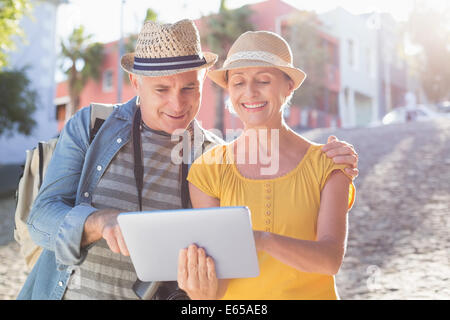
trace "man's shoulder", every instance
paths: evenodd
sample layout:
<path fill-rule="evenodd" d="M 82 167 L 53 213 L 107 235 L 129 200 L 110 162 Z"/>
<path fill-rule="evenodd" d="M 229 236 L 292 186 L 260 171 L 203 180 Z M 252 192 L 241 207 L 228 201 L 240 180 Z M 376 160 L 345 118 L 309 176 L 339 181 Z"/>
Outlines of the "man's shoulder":
<path fill-rule="evenodd" d="M 134 97 L 126 102 L 118 104 L 113 104 L 93 102 L 90 103 L 89 108 L 84 109 L 88 109 L 91 114 L 91 119 L 96 117 L 102 119 L 108 118 L 111 114 L 115 114 L 117 118 L 125 120 L 131 120 L 135 112 L 136 108 L 136 98 L 138 97 Z"/>

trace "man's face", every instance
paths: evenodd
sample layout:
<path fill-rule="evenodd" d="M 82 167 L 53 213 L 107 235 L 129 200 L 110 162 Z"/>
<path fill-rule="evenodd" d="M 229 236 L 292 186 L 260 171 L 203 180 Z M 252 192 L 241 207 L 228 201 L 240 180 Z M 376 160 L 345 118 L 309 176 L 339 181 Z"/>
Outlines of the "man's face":
<path fill-rule="evenodd" d="M 171 134 L 177 129 L 186 129 L 197 114 L 199 110 L 201 101 L 201 92 L 206 73 L 206 69 L 196 71 L 191 71 L 169 76 L 157 77 L 153 77 L 137 76 L 130 73 L 130 80 L 140 99 L 141 110 L 144 123 L 152 129 L 165 132 Z"/>

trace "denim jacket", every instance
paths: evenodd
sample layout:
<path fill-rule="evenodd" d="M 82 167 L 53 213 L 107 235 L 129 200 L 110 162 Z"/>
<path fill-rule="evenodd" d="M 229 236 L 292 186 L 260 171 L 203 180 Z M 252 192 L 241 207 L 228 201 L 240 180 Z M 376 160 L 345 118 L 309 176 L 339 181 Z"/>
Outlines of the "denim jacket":
<path fill-rule="evenodd" d="M 35 200 L 27 222 L 30 235 L 33 241 L 44 249 L 16 299 L 45 299 L 60 300 L 63 296 L 73 269 L 85 259 L 89 247 L 81 248 L 81 242 L 85 222 L 89 215 L 98 210 L 91 205 L 92 195 L 103 173 L 118 151 L 130 140 L 133 117 L 136 107 L 136 97 L 126 103 L 114 106 L 114 110 L 104 123 L 89 146 L 91 107 L 81 108 L 67 123 L 62 131 L 50 162 L 41 188 Z M 211 134 L 201 128 L 202 146 L 204 137 L 211 138 Z"/>

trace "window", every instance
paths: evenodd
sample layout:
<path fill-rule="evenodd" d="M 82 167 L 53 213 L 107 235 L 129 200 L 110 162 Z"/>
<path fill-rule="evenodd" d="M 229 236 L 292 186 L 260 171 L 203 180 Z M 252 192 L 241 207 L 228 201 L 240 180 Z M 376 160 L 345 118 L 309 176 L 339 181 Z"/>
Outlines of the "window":
<path fill-rule="evenodd" d="M 350 95 L 349 90 L 349 89 L 347 86 L 344 90 L 344 100 L 345 100 L 344 102 L 346 107 L 348 108 L 350 104 L 349 98 L 350 99 L 349 93 Z"/>
<path fill-rule="evenodd" d="M 57 121 L 64 121 L 65 119 L 66 105 L 68 104 L 60 104 L 56 106 L 56 110 L 55 117 Z"/>
<path fill-rule="evenodd" d="M 109 92 L 113 90 L 113 71 L 111 70 L 107 70 L 103 72 L 102 87 L 103 92 Z"/>
<path fill-rule="evenodd" d="M 328 80 L 330 83 L 334 83 L 336 81 L 336 77 L 337 69 L 334 65 L 328 65 Z"/>
<path fill-rule="evenodd" d="M 347 51 L 348 59 L 348 63 L 350 67 L 356 70 L 357 68 L 358 63 L 357 50 L 357 46 L 354 40 L 350 39 L 347 41 L 348 53 Z"/>
<path fill-rule="evenodd" d="M 376 74 L 376 63 L 374 50 L 369 48 L 366 48 L 367 70 L 368 75 L 372 78 L 375 78 Z"/>
<path fill-rule="evenodd" d="M 354 65 L 354 45 L 353 40 L 348 40 L 348 63 L 352 68 Z"/>

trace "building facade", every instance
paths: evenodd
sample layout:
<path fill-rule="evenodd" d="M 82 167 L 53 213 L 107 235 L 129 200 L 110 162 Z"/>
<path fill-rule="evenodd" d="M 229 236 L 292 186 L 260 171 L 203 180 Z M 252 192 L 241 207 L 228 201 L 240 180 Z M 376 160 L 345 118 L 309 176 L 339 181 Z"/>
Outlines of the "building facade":
<path fill-rule="evenodd" d="M 375 30 L 368 28 L 366 19 L 360 16 L 353 15 L 344 9 L 340 7 L 319 16 L 325 27 L 333 35 L 338 38 L 340 43 L 339 50 L 340 82 L 341 86 L 339 94 L 339 113 L 343 127 L 351 127 L 364 126 L 378 119 L 379 113 L 378 65 L 377 49 L 377 34 Z"/>
<path fill-rule="evenodd" d="M 309 91 L 313 85 L 315 98 L 308 102 L 298 102 L 293 104 L 286 116 L 286 120 L 290 126 L 300 130 L 307 128 L 326 127 L 340 127 L 341 123 L 338 111 L 339 109 L 340 74 L 339 67 L 339 40 L 328 33 L 321 22 L 314 13 L 303 11 L 298 11 L 289 14 L 286 16 L 278 17 L 279 25 L 276 32 L 280 34 L 289 41 L 293 51 L 294 59 L 294 65 L 302 69 L 306 72 L 307 76 L 305 84 L 296 91 L 295 95 L 301 98 L 309 84 Z M 316 33 L 313 38 L 305 41 L 298 35 L 299 29 L 306 25 L 312 25 Z M 321 54 L 326 56 L 326 60 L 318 62 L 310 61 L 316 53 L 320 58 Z M 318 48 L 311 48 L 310 46 L 315 44 Z M 308 52 L 298 52 L 298 50 L 306 51 Z M 305 53 L 309 58 L 304 57 Z M 302 56 L 303 58 L 295 59 Z"/>
<path fill-rule="evenodd" d="M 407 73 L 407 65 L 402 55 L 404 53 L 403 42 L 403 38 L 399 31 L 399 24 L 388 14 L 378 14 L 377 36 L 378 46 L 378 64 L 379 94 L 379 113 L 380 119 L 393 108 L 405 105 L 405 96 L 408 90 L 408 86 L 406 77 Z"/>
<path fill-rule="evenodd" d="M 21 20 L 20 24 L 24 31 L 25 36 L 25 40 L 21 39 L 16 43 L 17 50 L 10 52 L 8 69 L 12 70 L 27 67 L 26 73 L 30 81 L 31 88 L 37 92 L 37 109 L 33 116 L 37 123 L 30 136 L 15 133 L 11 136 L 4 136 L 0 137 L 0 147 L 1 153 L 0 160 L 0 164 L 20 163 L 25 160 L 25 150 L 34 148 L 39 141 L 46 140 L 57 135 L 58 132 L 54 101 L 55 91 L 54 76 L 56 64 L 55 42 L 56 36 L 56 20 L 57 8 L 59 4 L 66 1 L 50 0 L 43 1 L 34 0 L 32 3 L 32 10 L 31 17 L 26 16 Z"/>

